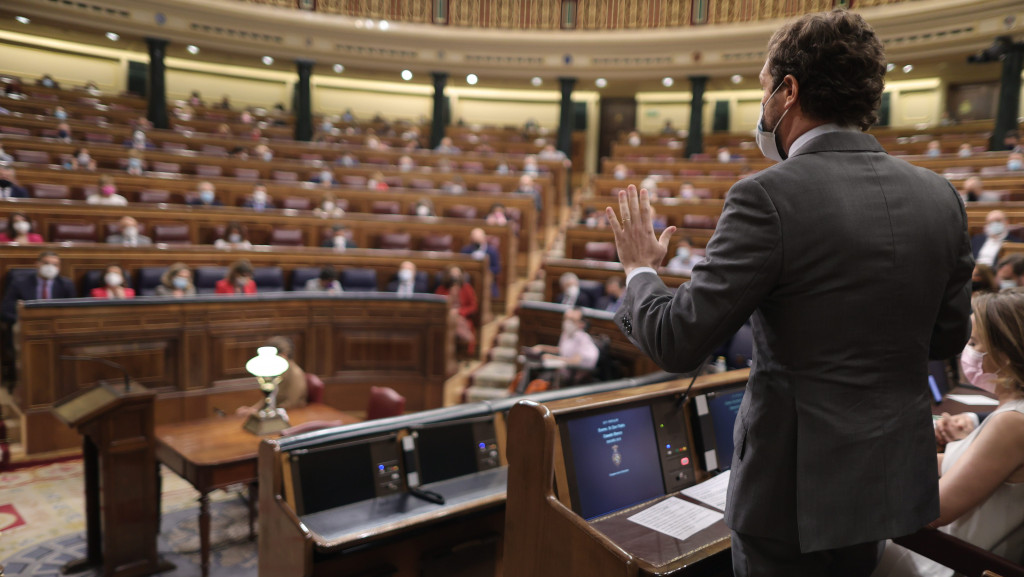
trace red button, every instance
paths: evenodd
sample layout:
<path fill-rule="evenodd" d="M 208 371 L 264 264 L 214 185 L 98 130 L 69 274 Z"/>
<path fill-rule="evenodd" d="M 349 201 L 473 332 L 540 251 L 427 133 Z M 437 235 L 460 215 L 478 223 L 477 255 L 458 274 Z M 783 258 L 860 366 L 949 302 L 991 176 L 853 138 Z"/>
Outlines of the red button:
<path fill-rule="evenodd" d="M 687 457 L 683 457 L 680 461 L 681 465 L 685 466 L 689 465 L 690 461 L 691 460 Z"/>

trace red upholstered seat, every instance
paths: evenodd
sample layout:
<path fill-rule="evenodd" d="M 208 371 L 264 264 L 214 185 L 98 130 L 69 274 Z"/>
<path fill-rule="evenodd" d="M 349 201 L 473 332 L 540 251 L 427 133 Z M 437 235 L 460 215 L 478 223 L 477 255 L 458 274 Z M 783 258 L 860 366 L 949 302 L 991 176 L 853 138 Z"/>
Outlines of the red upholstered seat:
<path fill-rule="evenodd" d="M 272 231 L 269 244 L 275 246 L 291 246 L 296 247 L 305 245 L 305 241 L 302 229 L 286 229 L 276 228 Z"/>
<path fill-rule="evenodd" d="M 400 214 L 400 203 L 397 201 L 374 201 L 371 205 L 371 212 L 374 214 Z"/>
<path fill-rule="evenodd" d="M 220 165 L 196 165 L 195 169 L 196 175 L 206 177 L 217 177 L 222 175 L 223 169 Z"/>
<path fill-rule="evenodd" d="M 357 175 L 345 175 L 341 177 L 341 183 L 347 186 L 356 186 L 360 187 L 365 186 L 367 181 L 366 177 L 361 176 Z"/>
<path fill-rule="evenodd" d="M 438 235 L 440 234 L 427 234 L 421 241 L 420 250 L 425 251 L 452 251 L 452 235 L 448 234 Z"/>
<path fill-rule="evenodd" d="M 171 195 L 170 191 L 155 189 L 147 189 L 139 192 L 138 195 L 138 202 L 145 203 L 170 203 Z"/>
<path fill-rule="evenodd" d="M 234 171 L 235 177 L 242 180 L 257 180 L 261 177 L 258 169 L 248 168 L 235 168 Z"/>
<path fill-rule="evenodd" d="M 688 214 L 683 217 L 683 228 L 708 229 L 714 229 L 716 225 L 717 220 L 714 216 L 706 215 L 700 215 Z"/>
<path fill-rule="evenodd" d="M 161 224 L 153 226 L 153 231 L 152 240 L 157 243 L 176 244 L 191 244 L 190 232 L 188 224 L 180 223 L 182 224 Z"/>
<path fill-rule="evenodd" d="M 150 163 L 150 170 L 154 172 L 171 173 L 180 173 L 180 163 L 172 163 L 166 162 L 154 161 Z"/>
<path fill-rule="evenodd" d="M 587 242 L 584 246 L 584 258 L 587 259 L 605 261 L 616 261 L 616 250 L 614 242 Z"/>
<path fill-rule="evenodd" d="M 282 182 L 298 182 L 298 173 L 293 171 L 282 171 L 276 170 L 272 172 L 272 176 L 275 181 Z"/>
<path fill-rule="evenodd" d="M 96 242 L 96 223 L 56 223 L 50 225 L 50 241 L 55 242 Z"/>
<path fill-rule="evenodd" d="M 495 194 L 500 193 L 503 191 L 501 183 L 489 182 L 480 182 L 476 184 L 476 189 L 481 192 Z"/>
<path fill-rule="evenodd" d="M 386 233 L 380 236 L 379 248 L 391 250 L 408 250 L 411 246 L 411 233 Z"/>
<path fill-rule="evenodd" d="M 444 217 L 471 219 L 477 218 L 477 210 L 475 207 L 466 205 L 453 205 L 444 210 Z"/>
<path fill-rule="evenodd" d="M 309 404 L 322 402 L 324 393 L 325 386 L 321 379 L 315 374 L 307 372 L 306 374 L 307 396 L 307 401 Z"/>
<path fill-rule="evenodd" d="M 50 154 L 44 151 L 26 150 L 18 150 L 13 152 L 15 157 L 19 162 L 42 164 L 48 164 L 51 162 L 51 158 Z"/>
<path fill-rule="evenodd" d="M 70 199 L 70 191 L 68 186 L 62 185 L 43 183 L 38 183 L 33 185 L 32 184 L 33 195 L 35 198 L 56 199 Z"/>
<path fill-rule="evenodd" d="M 367 420 L 371 420 L 384 418 L 401 415 L 404 411 L 406 400 L 403 396 L 393 389 L 389 387 L 379 387 L 375 386 L 371 387 L 369 403 L 367 409 Z"/>
<path fill-rule="evenodd" d="M 311 199 L 303 197 L 285 197 L 282 201 L 282 208 L 297 210 L 311 210 Z"/>

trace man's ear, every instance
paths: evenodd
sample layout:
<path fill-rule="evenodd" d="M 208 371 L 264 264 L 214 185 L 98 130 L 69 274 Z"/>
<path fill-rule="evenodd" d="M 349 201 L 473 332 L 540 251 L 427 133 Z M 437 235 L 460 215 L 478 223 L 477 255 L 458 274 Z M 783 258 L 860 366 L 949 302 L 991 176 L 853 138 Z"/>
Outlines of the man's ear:
<path fill-rule="evenodd" d="M 783 92 L 785 96 L 784 103 L 787 110 L 799 105 L 799 83 L 795 77 L 791 74 L 785 76 L 783 80 L 784 84 L 783 88 L 779 90 Z"/>

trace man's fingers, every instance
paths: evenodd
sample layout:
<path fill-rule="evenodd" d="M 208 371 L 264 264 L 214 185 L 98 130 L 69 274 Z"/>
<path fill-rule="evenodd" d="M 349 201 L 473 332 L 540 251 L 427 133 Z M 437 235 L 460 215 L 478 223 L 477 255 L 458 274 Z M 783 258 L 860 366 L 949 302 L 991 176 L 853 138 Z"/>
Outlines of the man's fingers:
<path fill-rule="evenodd" d="M 623 228 L 630 222 L 631 214 L 627 199 L 627 191 L 620 191 L 618 194 L 619 204 L 620 208 L 621 224 Z"/>
<path fill-rule="evenodd" d="M 671 237 L 677 229 L 675 226 L 670 226 L 664 229 L 658 240 L 659 244 L 667 251 Z"/>
<path fill-rule="evenodd" d="M 641 226 L 643 231 L 651 230 L 653 233 L 653 228 L 651 223 L 649 193 L 646 189 L 641 189 L 639 193 L 639 223 Z"/>
<path fill-rule="evenodd" d="M 629 213 L 629 217 L 638 221 L 638 226 L 642 220 L 639 204 L 638 195 L 635 185 L 630 184 L 627 188 L 627 192 L 626 194 Z M 624 214 L 623 219 L 626 218 Z"/>
<path fill-rule="evenodd" d="M 619 221 L 614 211 L 611 207 L 606 207 L 606 217 L 612 229 L 616 236 L 622 230 L 622 226 Z"/>

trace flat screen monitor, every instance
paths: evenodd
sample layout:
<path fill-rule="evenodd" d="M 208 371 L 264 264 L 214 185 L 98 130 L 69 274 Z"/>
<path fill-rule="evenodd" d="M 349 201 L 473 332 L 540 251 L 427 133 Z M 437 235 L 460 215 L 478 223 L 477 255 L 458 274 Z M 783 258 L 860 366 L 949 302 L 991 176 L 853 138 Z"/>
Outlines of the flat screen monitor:
<path fill-rule="evenodd" d="M 698 454 L 702 456 L 702 463 L 706 472 L 730 470 L 734 448 L 733 437 L 734 425 L 745 390 L 743 386 L 708 392 L 695 397 L 693 404 L 699 425 L 695 433 L 697 437 Z"/>
<path fill-rule="evenodd" d="M 384 467 L 397 467 L 397 460 L 383 461 L 379 455 L 381 451 L 374 446 L 384 444 L 395 446 L 397 436 L 392 434 L 362 440 L 294 451 L 290 455 L 297 511 L 300 516 L 378 497 L 378 478 Z"/>
<path fill-rule="evenodd" d="M 423 484 L 434 483 L 496 467 L 499 463 L 492 415 L 484 417 L 420 426 L 412 429 L 415 436 L 419 476 L 419 482 Z"/>
<path fill-rule="evenodd" d="M 646 405 L 626 407 L 568 419 L 563 430 L 568 433 L 568 443 L 563 439 L 563 449 L 567 444 L 566 473 L 574 509 L 583 517 L 589 520 L 664 495 L 665 488 L 651 407 Z"/>

